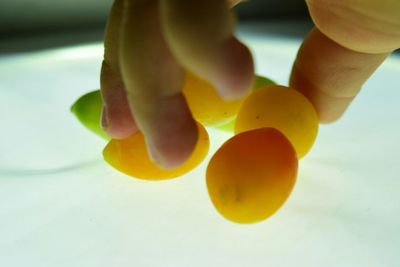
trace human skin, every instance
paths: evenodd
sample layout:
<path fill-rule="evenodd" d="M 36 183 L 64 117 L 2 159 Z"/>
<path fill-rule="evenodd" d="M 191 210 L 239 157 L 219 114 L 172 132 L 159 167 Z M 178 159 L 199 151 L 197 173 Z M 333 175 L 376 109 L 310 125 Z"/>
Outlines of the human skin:
<path fill-rule="evenodd" d="M 244 96 L 251 85 L 254 73 L 253 60 L 248 48 L 233 36 L 234 18 L 229 8 L 240 1 L 210 0 L 116 0 L 112 8 L 106 28 L 104 57 L 101 74 L 101 87 L 104 104 L 102 124 L 107 134 L 114 138 L 124 138 L 139 130 L 145 135 L 147 145 L 154 159 L 161 167 L 172 168 L 182 164 L 191 154 L 198 136 L 196 125 L 182 94 L 184 69 L 188 69 L 214 85 L 218 93 L 225 99 L 236 99 Z M 290 86 L 302 92 L 314 105 L 322 123 L 332 122 L 339 118 L 357 94 L 364 83 L 392 51 L 400 47 L 400 0 L 307 0 L 307 4 L 315 27 L 305 39 L 296 59 L 291 73 Z"/>

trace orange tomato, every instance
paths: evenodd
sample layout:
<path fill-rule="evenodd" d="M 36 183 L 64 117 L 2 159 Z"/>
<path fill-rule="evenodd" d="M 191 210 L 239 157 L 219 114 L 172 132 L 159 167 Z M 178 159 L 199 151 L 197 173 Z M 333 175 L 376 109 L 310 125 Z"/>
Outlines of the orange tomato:
<path fill-rule="evenodd" d="M 290 194 L 295 183 L 297 172 L 298 162 L 294 148 L 284 135 L 274 128 L 264 128 L 241 133 L 233 137 L 223 144 L 210 160 L 206 174 L 206 181 L 209 194 L 213 204 L 221 215 L 230 220 L 239 223 L 251 223 L 261 221 L 273 215 L 282 205 Z"/>

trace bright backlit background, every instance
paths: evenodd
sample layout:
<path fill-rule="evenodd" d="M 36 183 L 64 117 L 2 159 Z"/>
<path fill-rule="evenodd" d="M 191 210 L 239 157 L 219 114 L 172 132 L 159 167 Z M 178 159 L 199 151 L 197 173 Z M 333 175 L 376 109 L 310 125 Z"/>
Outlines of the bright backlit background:
<path fill-rule="evenodd" d="M 214 209 L 207 194 L 204 177 L 207 160 L 198 168 L 181 178 L 157 183 L 133 179 L 115 171 L 103 162 L 101 155 L 104 141 L 86 130 L 75 119 L 68 109 L 74 100 L 84 93 L 99 87 L 99 72 L 102 56 L 101 29 L 103 9 L 99 7 L 99 25 L 81 32 L 72 29 L 64 34 L 48 30 L 36 35 L 34 30 L 26 31 L 22 28 L 6 35 L 0 46 L 0 170 L 0 266 L 36 266 L 40 267 L 67 266 L 99 267 L 104 266 L 219 266 L 378 266 L 399 266 L 400 184 L 399 144 L 400 130 L 400 57 L 391 56 L 371 78 L 344 117 L 337 123 L 321 127 L 317 141 L 312 151 L 300 164 L 298 180 L 293 193 L 283 208 L 273 217 L 262 223 L 250 225 L 238 225 L 225 220 Z M 287 84 L 290 69 L 303 35 L 309 27 L 309 21 L 286 21 L 245 21 L 238 26 L 238 34 L 250 47 L 255 57 L 257 72 L 272 78 L 282 84 Z M 210 155 L 230 135 L 210 129 L 212 148 Z M 243 11 L 244 19 L 252 16 Z"/>

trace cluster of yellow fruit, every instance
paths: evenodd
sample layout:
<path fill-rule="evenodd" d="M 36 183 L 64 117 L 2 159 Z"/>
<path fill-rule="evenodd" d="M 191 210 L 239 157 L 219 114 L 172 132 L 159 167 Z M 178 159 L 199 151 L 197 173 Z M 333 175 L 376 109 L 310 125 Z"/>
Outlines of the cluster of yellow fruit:
<path fill-rule="evenodd" d="M 162 169 L 152 162 L 147 151 L 143 134 L 138 132 L 123 140 L 110 140 L 103 151 L 104 159 L 117 170 L 134 177 L 149 180 L 162 180 L 177 177 L 186 173 L 202 162 L 208 153 L 209 139 L 205 126 L 212 126 L 225 131 L 232 131 L 236 134 L 223 144 L 213 156 L 208 164 L 206 175 L 207 188 L 212 202 L 216 208 L 225 218 L 238 223 L 251 223 L 261 221 L 269 217 L 279 209 L 289 196 L 296 181 L 298 162 L 311 148 L 316 138 L 318 130 L 318 116 L 311 103 L 298 91 L 278 85 L 266 78 L 257 75 L 250 94 L 240 100 L 226 102 L 217 94 L 212 85 L 190 73 L 187 73 L 183 92 L 193 115 L 198 124 L 199 136 L 195 149 L 187 161 L 176 169 Z M 71 110 L 86 127 L 103 137 L 107 138 L 99 125 L 100 112 L 102 104 L 100 92 L 96 91 L 85 95 L 76 101 Z"/>

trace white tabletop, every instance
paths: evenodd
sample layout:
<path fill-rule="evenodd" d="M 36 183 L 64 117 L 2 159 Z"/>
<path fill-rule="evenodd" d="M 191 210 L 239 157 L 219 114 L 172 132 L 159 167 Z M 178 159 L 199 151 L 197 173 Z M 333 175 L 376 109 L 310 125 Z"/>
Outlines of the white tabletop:
<path fill-rule="evenodd" d="M 400 59 L 393 56 L 387 60 L 368 82 L 345 116 L 338 123 L 321 127 L 317 141 L 312 151 L 300 164 L 299 177 L 293 193 L 287 203 L 276 215 L 262 223 L 247 225 L 234 224 L 222 218 L 211 204 L 205 186 L 205 173 L 206 161 L 198 168 L 181 178 L 162 182 L 147 182 L 130 178 L 114 170 L 102 161 L 101 152 L 105 142 L 82 127 L 69 112 L 70 104 L 83 93 L 99 87 L 98 77 L 102 51 L 101 44 L 94 44 L 0 58 L 0 266 L 77 267 L 127 266 L 176 267 L 184 266 L 231 267 L 274 266 L 400 266 L 400 157 Z M 285 85 L 300 41 L 242 32 L 241 35 L 254 51 L 258 71 Z M 214 151 L 228 135 L 209 129 Z"/>

